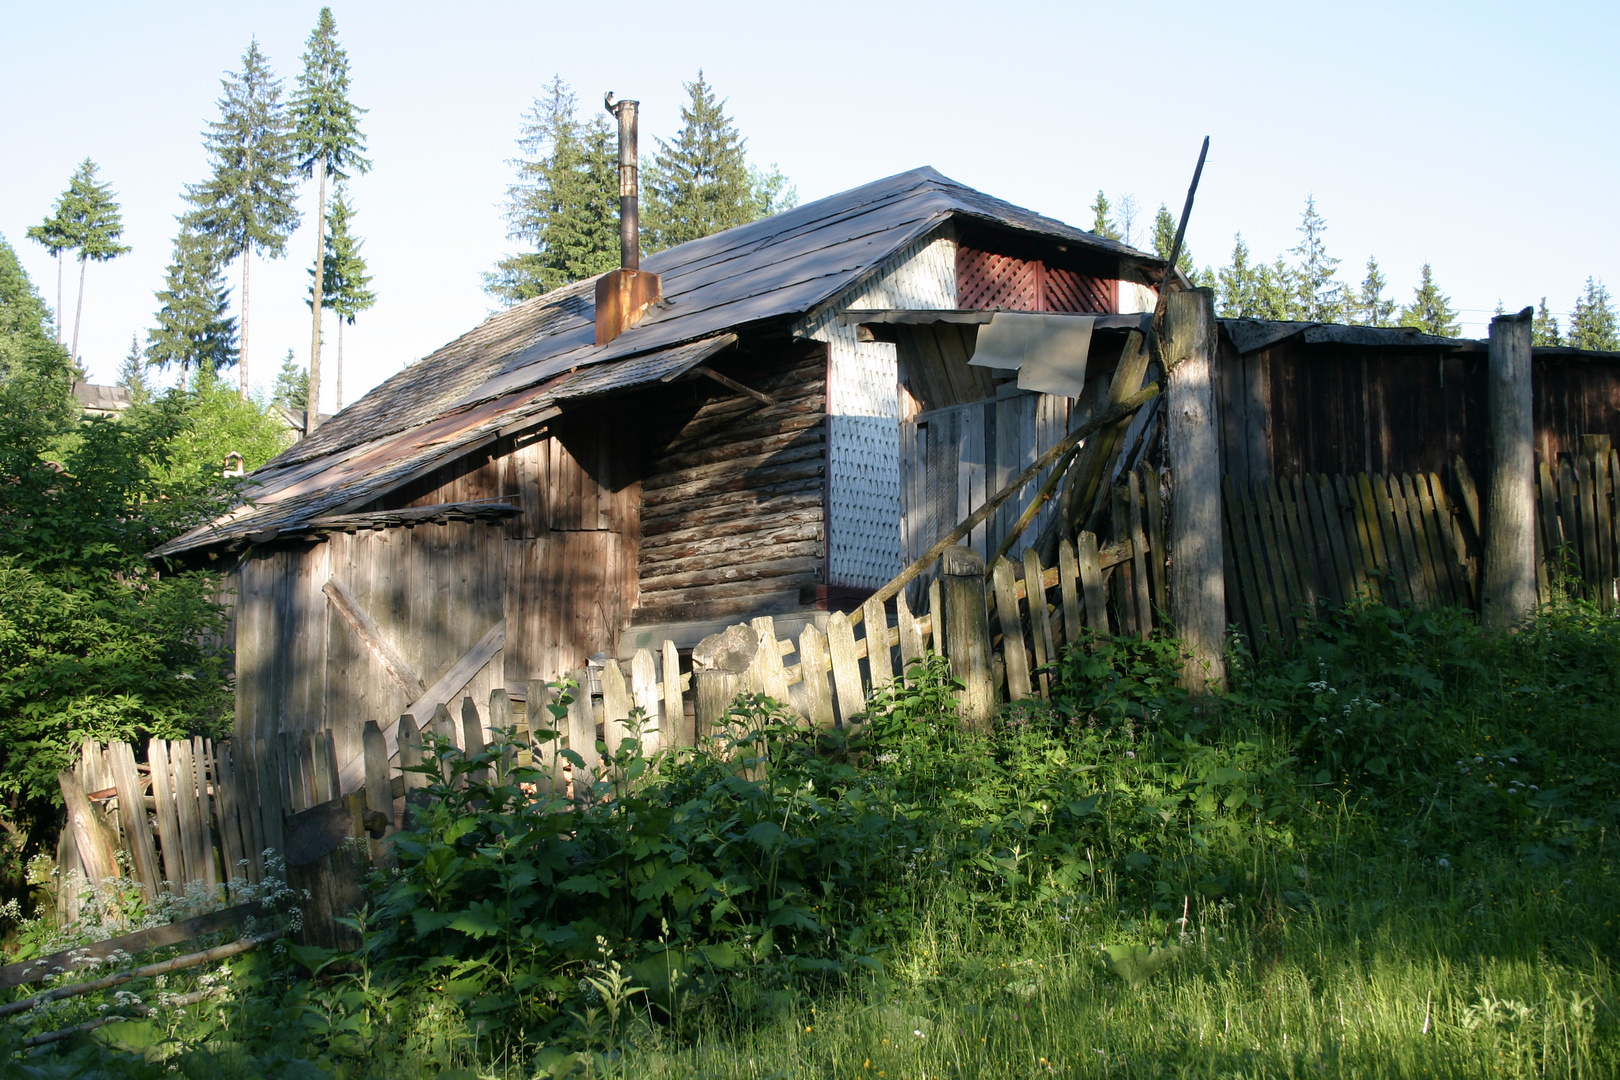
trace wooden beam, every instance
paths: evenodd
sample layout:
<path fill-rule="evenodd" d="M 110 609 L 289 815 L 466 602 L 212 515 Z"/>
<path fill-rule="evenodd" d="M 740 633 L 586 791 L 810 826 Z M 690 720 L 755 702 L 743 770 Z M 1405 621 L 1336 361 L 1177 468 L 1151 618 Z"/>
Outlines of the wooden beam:
<path fill-rule="evenodd" d="M 1520 625 L 1533 615 L 1537 603 L 1534 534 L 1535 471 L 1531 365 L 1533 309 L 1528 307 L 1517 314 L 1496 316 L 1490 326 L 1488 373 L 1488 405 L 1491 454 L 1491 468 L 1484 525 L 1485 567 L 1481 617 L 1484 626 L 1502 631 Z"/>
<path fill-rule="evenodd" d="M 341 582 L 330 578 L 323 586 L 323 591 L 339 614 L 407 694 L 420 696 L 427 688 L 426 684 L 405 659 L 384 637 L 376 623 Z"/>
<path fill-rule="evenodd" d="M 439 706 L 448 704 L 492 659 L 506 644 L 506 623 L 502 618 L 434 684 L 408 705 L 403 712 L 413 716 L 431 715 Z M 341 767 L 339 793 L 345 794 L 359 790 L 365 784 L 365 765 L 363 755 L 357 755 Z M 399 722 L 395 719 L 384 733 L 388 755 L 391 760 L 398 751 Z"/>
<path fill-rule="evenodd" d="M 750 397 L 768 406 L 773 406 L 777 404 L 776 399 L 760 391 L 756 390 L 726 376 L 705 365 L 700 365 L 692 369 L 693 373 L 703 375 L 732 390 Z"/>
<path fill-rule="evenodd" d="M 245 923 L 251 918 L 264 918 L 274 913 L 257 902 L 251 902 L 177 922 L 95 942 L 45 956 L 0 967 L 0 990 L 39 981 L 51 976 L 75 970 L 89 960 L 104 960 L 117 951 L 133 956 L 144 951 L 176 944 Z"/>
<path fill-rule="evenodd" d="M 1167 545 L 1174 556 L 1170 564 L 1169 597 L 1171 621 L 1189 656 L 1183 670 L 1182 685 L 1195 693 L 1225 686 L 1224 639 L 1226 620 L 1218 426 L 1214 388 L 1214 365 L 1217 337 L 1212 294 L 1207 288 L 1172 293 L 1165 304 L 1166 338 L 1166 443 L 1174 486 Z"/>

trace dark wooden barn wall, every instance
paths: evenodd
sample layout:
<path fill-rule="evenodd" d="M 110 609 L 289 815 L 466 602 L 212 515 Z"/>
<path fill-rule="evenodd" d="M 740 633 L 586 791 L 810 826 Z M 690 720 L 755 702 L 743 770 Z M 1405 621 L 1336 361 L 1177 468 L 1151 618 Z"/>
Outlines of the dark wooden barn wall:
<path fill-rule="evenodd" d="M 1551 462 L 1563 455 L 1580 453 L 1579 437 L 1585 434 L 1608 435 L 1614 445 L 1620 446 L 1620 363 L 1556 354 L 1536 356 L 1532 368 L 1537 454 L 1540 459 Z"/>
<path fill-rule="evenodd" d="M 823 346 L 781 345 L 774 355 L 736 354 L 713 366 L 719 371 L 775 399 L 770 406 L 704 378 L 671 385 L 641 399 L 645 430 L 639 565 L 640 600 L 633 621 L 640 625 L 758 614 L 797 608 L 825 581 L 825 533 L 823 524 L 825 472 L 826 355 Z"/>

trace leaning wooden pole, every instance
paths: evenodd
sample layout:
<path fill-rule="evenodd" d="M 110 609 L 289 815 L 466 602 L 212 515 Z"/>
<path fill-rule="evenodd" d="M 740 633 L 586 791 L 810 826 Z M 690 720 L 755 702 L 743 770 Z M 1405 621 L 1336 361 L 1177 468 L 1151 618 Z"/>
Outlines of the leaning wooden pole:
<path fill-rule="evenodd" d="M 1526 621 L 1534 612 L 1537 601 L 1534 544 L 1534 434 L 1532 410 L 1532 308 L 1527 307 L 1515 315 L 1496 316 L 1489 327 L 1488 398 L 1491 463 L 1485 518 L 1485 559 L 1481 619 L 1486 628 L 1509 629 Z"/>
<path fill-rule="evenodd" d="M 1167 450 L 1173 485 L 1167 547 L 1170 553 L 1169 598 L 1171 621 L 1187 652 L 1182 678 L 1183 686 L 1196 693 L 1225 687 L 1223 650 L 1226 615 L 1218 435 L 1214 381 L 1216 334 L 1212 292 L 1205 288 L 1172 293 L 1165 301 L 1166 417 Z"/>

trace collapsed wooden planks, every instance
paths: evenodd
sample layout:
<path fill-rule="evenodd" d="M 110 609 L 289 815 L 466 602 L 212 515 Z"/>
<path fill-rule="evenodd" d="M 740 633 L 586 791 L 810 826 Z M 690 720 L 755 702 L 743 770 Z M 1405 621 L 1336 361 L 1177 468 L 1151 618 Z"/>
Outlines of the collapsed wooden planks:
<path fill-rule="evenodd" d="M 1356 476 L 1309 475 L 1291 480 L 1257 481 L 1247 493 L 1227 478 L 1224 485 L 1229 609 L 1252 645 L 1287 649 L 1324 603 L 1341 606 L 1363 596 L 1397 605 L 1472 606 L 1475 602 L 1478 568 L 1457 510 L 1436 474 L 1390 477 L 1363 474 Z"/>
<path fill-rule="evenodd" d="M 1620 454 L 1610 447 L 1606 436 L 1583 436 L 1582 454 L 1561 457 L 1555 465 L 1539 462 L 1537 488 L 1538 593 L 1542 603 L 1552 600 L 1556 589 L 1586 599 L 1608 612 L 1615 607 L 1620 575 L 1620 523 L 1617 519 L 1615 481 L 1620 472 Z"/>

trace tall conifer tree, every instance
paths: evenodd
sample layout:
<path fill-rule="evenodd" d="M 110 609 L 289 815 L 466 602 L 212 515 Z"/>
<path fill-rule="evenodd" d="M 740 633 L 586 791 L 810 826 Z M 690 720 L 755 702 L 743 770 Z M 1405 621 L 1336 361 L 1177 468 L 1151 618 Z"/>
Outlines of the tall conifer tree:
<path fill-rule="evenodd" d="M 64 328 L 62 308 L 64 253 L 76 249 L 78 242 L 73 222 L 68 211 L 69 191 L 65 191 L 58 198 L 53 208 L 53 213 L 39 225 L 28 227 L 26 237 L 42 245 L 56 259 L 58 272 L 55 310 L 55 331 L 59 342 Z"/>
<path fill-rule="evenodd" d="M 150 398 L 150 385 L 146 375 L 147 361 L 139 342 L 138 335 L 132 335 L 129 351 L 122 360 L 115 384 L 128 390 L 133 403 L 143 403 Z"/>
<path fill-rule="evenodd" d="M 1348 312 L 1349 321 L 1376 327 L 1385 327 L 1391 324 L 1397 305 L 1395 301 L 1384 296 L 1387 283 L 1375 258 L 1369 257 L 1366 268 L 1366 275 Z"/>
<path fill-rule="evenodd" d="M 59 363 L 64 350 L 52 333 L 50 310 L 37 292 L 9 243 L 0 235 L 0 382 L 4 382 L 21 368 Z"/>
<path fill-rule="evenodd" d="M 183 226 L 175 241 L 173 261 L 168 268 L 165 287 L 156 294 L 160 307 L 155 317 L 156 325 L 148 334 L 146 357 L 152 365 L 163 367 L 178 365 L 182 387 L 189 372 L 206 366 L 218 370 L 238 361 L 235 319 L 228 315 L 229 293 L 210 241 Z"/>
<path fill-rule="evenodd" d="M 1251 252 L 1239 232 L 1234 239 L 1234 245 L 1230 263 L 1216 273 L 1216 286 L 1220 315 L 1224 318 L 1258 318 L 1259 307 L 1258 290 L 1258 271 L 1250 264 Z"/>
<path fill-rule="evenodd" d="M 1569 343 L 1574 348 L 1611 351 L 1620 349 L 1620 337 L 1610 295 L 1602 281 L 1588 277 L 1584 294 L 1577 299 L 1570 318 Z"/>
<path fill-rule="evenodd" d="M 1103 191 L 1099 189 L 1091 208 L 1095 217 L 1091 231 L 1098 236 L 1117 241 L 1122 240 L 1122 234 L 1112 218 L 1112 208 Z"/>
<path fill-rule="evenodd" d="M 204 137 L 212 168 L 210 179 L 187 188 L 187 198 L 195 208 L 185 218 L 188 229 L 215 247 L 218 265 L 241 259 L 241 334 L 239 384 L 244 397 L 248 387 L 248 328 L 250 264 L 252 254 L 283 257 L 288 239 L 301 220 L 294 204 L 294 157 L 280 79 L 275 76 L 254 38 L 243 56 L 243 70 L 223 78 L 224 96 L 219 100 L 220 118 L 210 123 Z"/>
<path fill-rule="evenodd" d="M 297 89 L 290 104 L 293 150 L 304 176 L 318 178 L 316 257 L 312 283 L 312 326 L 310 376 L 312 405 L 306 412 L 306 436 L 319 424 L 321 383 L 321 332 L 327 236 L 324 219 L 326 203 L 326 183 L 329 178 L 341 180 L 349 175 L 348 169 L 363 174 L 371 169 L 357 121 L 364 112 L 349 100 L 349 76 L 347 55 L 337 40 L 334 16 L 328 6 L 322 8 L 303 55 L 304 68 L 297 79 Z"/>
<path fill-rule="evenodd" d="M 508 238 L 526 243 L 530 250 L 502 259 L 485 277 L 485 290 L 511 304 L 528 299 L 562 285 L 613 269 L 619 260 L 617 148 L 614 134 L 600 114 L 586 124 L 577 118 L 577 99 L 567 84 L 555 76 L 544 98 L 536 99 L 523 121 L 518 141 L 521 157 L 511 162 L 518 170 L 519 180 L 508 188 L 506 215 L 509 226 Z"/>
<path fill-rule="evenodd" d="M 1450 307 L 1450 298 L 1441 292 L 1434 280 L 1430 263 L 1422 265 L 1420 284 L 1414 288 L 1414 301 L 1400 310 L 1399 325 L 1415 328 L 1432 335 L 1443 337 L 1456 337 L 1461 332 L 1456 311 Z"/>
<path fill-rule="evenodd" d="M 1344 287 L 1335 277 L 1340 260 L 1327 255 L 1325 244 L 1326 221 L 1316 209 L 1313 196 L 1308 196 L 1298 229 L 1301 236 L 1300 243 L 1289 252 L 1296 256 L 1293 278 L 1295 292 L 1294 305 L 1298 318 L 1309 321 L 1332 322 L 1344 317 Z"/>
<path fill-rule="evenodd" d="M 1564 344 L 1559 321 L 1548 309 L 1546 297 L 1542 296 L 1532 324 L 1532 345 L 1537 346 L 1560 346 Z"/>
<path fill-rule="evenodd" d="M 277 376 L 273 400 L 278 404 L 292 410 L 306 410 L 308 400 L 309 372 L 296 362 L 294 350 L 289 349 Z"/>
<path fill-rule="evenodd" d="M 717 97 L 700 70 L 696 81 L 685 86 L 690 98 L 681 111 L 683 126 L 673 142 L 658 139 L 660 149 L 645 179 L 649 249 L 665 248 L 743 224 L 773 210 L 773 199 L 760 190 L 759 172 L 751 169 L 746 158 L 746 142 L 724 110 L 725 101 Z"/>
<path fill-rule="evenodd" d="M 40 225 L 29 229 L 28 234 L 58 258 L 58 284 L 57 317 L 60 333 L 62 329 L 61 254 L 68 250 L 76 251 L 81 271 L 70 355 L 77 361 L 87 266 L 89 261 L 105 262 L 128 253 L 131 247 L 119 243 L 123 228 L 120 210 L 109 185 L 97 179 L 98 166 L 87 157 L 75 170 L 68 187 L 56 204 L 53 216 Z"/>
<path fill-rule="evenodd" d="M 340 180 L 335 186 L 330 212 L 327 216 L 327 232 L 324 256 L 319 265 L 324 276 L 321 293 L 338 322 L 338 350 L 335 377 L 335 412 L 343 409 L 343 329 L 345 324 L 353 325 L 357 315 L 375 305 L 377 295 L 369 287 L 371 280 L 366 261 L 360 250 L 364 243 L 350 229 L 355 214 L 347 199 L 346 186 Z M 314 279 L 315 271 L 312 267 L 310 295 L 306 302 L 313 306 L 315 298 Z"/>
<path fill-rule="evenodd" d="M 1156 213 L 1153 230 L 1153 244 L 1155 253 L 1162 259 L 1169 259 L 1178 223 L 1162 202 Z M 1193 258 L 1184 238 L 1183 247 L 1178 257 L 1177 268 L 1190 280 L 1194 280 L 1197 275 Z"/>

